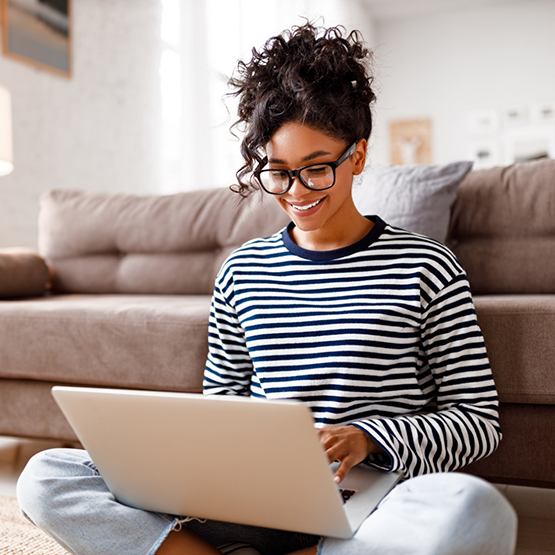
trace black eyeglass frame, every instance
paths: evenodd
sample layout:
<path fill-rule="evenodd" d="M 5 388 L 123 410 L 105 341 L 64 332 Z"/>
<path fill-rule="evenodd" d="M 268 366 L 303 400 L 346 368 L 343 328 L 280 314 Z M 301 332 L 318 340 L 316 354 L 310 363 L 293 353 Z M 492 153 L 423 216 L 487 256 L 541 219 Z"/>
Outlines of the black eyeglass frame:
<path fill-rule="evenodd" d="M 336 168 L 339 166 L 354 154 L 358 141 L 356 141 L 335 161 L 310 164 L 294 170 L 284 170 L 260 169 L 255 171 L 254 175 L 263 190 L 269 194 L 276 195 L 282 195 L 287 193 L 292 187 L 294 178 L 297 177 L 304 187 L 316 191 L 323 191 L 329 189 L 335 185 L 336 177 Z M 305 182 L 301 176 L 301 172 L 313 166 L 328 166 L 332 168 L 333 174 L 333 180 L 330 186 L 322 188 L 314 188 Z M 279 171 L 287 174 L 289 178 L 289 182 L 287 188 L 281 192 L 273 192 L 266 189 L 259 174 L 272 171 Z M 268 160 L 266 157 L 262 162 L 262 168 L 267 164 Z"/>

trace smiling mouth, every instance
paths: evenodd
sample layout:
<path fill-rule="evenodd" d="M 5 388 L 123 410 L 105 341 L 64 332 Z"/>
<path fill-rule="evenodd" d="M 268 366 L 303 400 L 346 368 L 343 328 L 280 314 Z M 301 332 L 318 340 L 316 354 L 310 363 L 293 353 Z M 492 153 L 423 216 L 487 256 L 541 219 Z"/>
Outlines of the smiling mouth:
<path fill-rule="evenodd" d="M 310 204 L 304 205 L 294 205 L 289 203 L 292 208 L 299 211 L 306 211 L 316 206 L 322 202 L 323 198 L 322 198 Z"/>

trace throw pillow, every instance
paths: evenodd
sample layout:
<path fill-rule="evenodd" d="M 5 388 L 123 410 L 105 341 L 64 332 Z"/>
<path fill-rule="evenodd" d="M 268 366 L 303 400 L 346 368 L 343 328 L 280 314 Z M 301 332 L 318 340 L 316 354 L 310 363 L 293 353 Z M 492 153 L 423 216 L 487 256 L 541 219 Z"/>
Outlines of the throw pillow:
<path fill-rule="evenodd" d="M 6 249 L 0 249 L 0 299 L 35 296 L 45 294 L 49 280 L 49 269 L 43 258 L 33 250 L 25 248 L 8 248 Z"/>
<path fill-rule="evenodd" d="M 365 215 L 378 215 L 387 223 L 427 236 L 442 242 L 446 240 L 450 216 L 450 208 L 455 199 L 459 185 L 472 168 L 473 162 L 463 161 L 442 165 L 416 165 L 404 166 L 382 165 L 367 165 L 361 175 L 356 177 L 353 186 L 353 199 L 359 211 Z"/>

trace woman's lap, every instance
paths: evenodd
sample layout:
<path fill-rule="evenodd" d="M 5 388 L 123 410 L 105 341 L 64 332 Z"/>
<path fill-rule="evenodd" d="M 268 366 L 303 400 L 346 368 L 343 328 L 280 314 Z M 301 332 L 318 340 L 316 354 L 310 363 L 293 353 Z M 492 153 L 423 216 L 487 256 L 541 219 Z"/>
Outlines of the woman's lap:
<path fill-rule="evenodd" d="M 406 481 L 393 490 L 350 540 L 337 540 L 327 537 L 318 547 L 320 555 L 372 555 L 380 553 L 411 555 L 472 554 L 510 555 L 514 547 L 516 524 L 514 512 L 498 491 L 482 480 L 463 474 L 450 473 L 428 475 Z M 131 555 L 154 554 L 171 530 L 182 523 L 182 518 L 139 510 L 117 503 L 85 451 L 59 449 L 44 452 L 30 460 L 18 483 L 18 497 L 23 513 L 71 552 L 81 555 L 125 553 Z M 318 538 L 314 536 L 211 521 L 192 520 L 183 524 L 217 547 L 232 541 L 248 543 L 264 555 L 280 555 L 317 544 Z"/>

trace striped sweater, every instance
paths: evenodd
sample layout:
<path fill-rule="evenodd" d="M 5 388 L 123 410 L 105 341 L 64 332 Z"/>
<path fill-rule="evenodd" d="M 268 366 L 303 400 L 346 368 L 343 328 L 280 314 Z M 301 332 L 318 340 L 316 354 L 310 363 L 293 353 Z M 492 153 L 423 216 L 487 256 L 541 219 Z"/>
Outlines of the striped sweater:
<path fill-rule="evenodd" d="M 374 216 L 375 225 L 367 236 L 352 246 L 332 251 L 307 251 L 291 241 L 287 228 L 269 238 L 252 240 L 234 252 L 223 265 L 216 280 L 209 325 L 209 351 L 204 380 L 204 394 L 232 394 L 302 401 L 311 408 L 317 426 L 353 424 L 364 430 L 388 455 L 370 455 L 365 463 L 386 471 L 401 471 L 405 477 L 440 471 L 451 471 L 492 453 L 500 441 L 497 395 L 465 273 L 453 254 L 438 242 L 389 225 Z"/>

